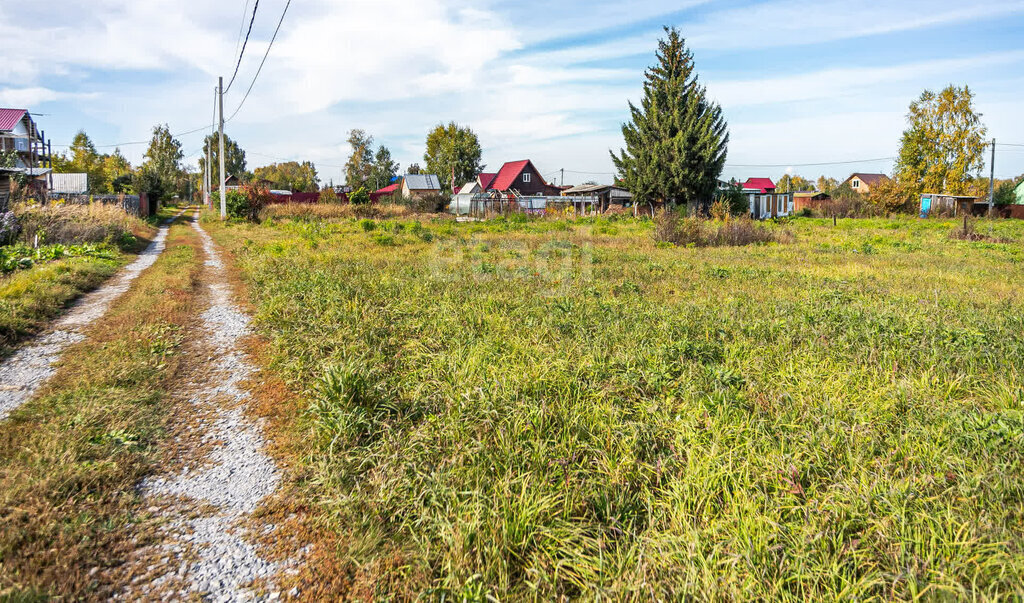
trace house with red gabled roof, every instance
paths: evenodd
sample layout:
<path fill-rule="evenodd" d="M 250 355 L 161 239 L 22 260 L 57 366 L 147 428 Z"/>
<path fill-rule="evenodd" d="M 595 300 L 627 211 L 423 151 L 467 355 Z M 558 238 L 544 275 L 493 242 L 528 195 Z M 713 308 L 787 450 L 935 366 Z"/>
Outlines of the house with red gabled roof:
<path fill-rule="evenodd" d="M 485 191 L 489 189 L 491 184 L 494 180 L 498 173 L 482 173 L 478 175 L 477 181 L 481 190 Z"/>
<path fill-rule="evenodd" d="M 561 195 L 561 188 L 548 184 L 529 159 L 505 163 L 486 186 L 481 186 L 485 190 L 491 190 L 506 193 L 517 193 L 521 196 L 539 196 L 544 195 L 557 196 Z"/>
<path fill-rule="evenodd" d="M 774 193 L 776 189 L 776 184 L 769 178 L 750 178 L 742 184 L 744 190 L 755 190 L 760 193 Z"/>

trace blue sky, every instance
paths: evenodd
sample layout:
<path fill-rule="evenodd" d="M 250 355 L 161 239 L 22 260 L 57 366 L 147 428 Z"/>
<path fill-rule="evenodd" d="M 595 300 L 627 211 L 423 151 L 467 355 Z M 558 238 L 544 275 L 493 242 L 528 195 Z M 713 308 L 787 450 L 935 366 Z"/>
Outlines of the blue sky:
<path fill-rule="evenodd" d="M 509 2 L 486 0 L 294 0 L 254 90 L 226 131 L 247 150 L 250 169 L 280 159 L 313 159 L 324 179 L 340 183 L 348 129 L 363 128 L 388 147 L 403 166 L 422 160 L 425 135 L 433 125 L 455 119 L 479 134 L 489 169 L 505 161 L 529 158 L 552 179 L 564 167 L 566 183 L 609 180 L 613 169 L 607 151 L 621 146 L 620 124 L 628 117 L 627 101 L 637 99 L 663 25 L 677 26 L 691 45 L 702 81 L 723 107 L 731 131 L 727 177 L 799 175 L 844 177 L 854 171 L 890 171 L 908 104 L 926 88 L 938 89 L 950 83 L 970 85 L 990 135 L 1002 142 L 1024 145 L 1024 1 L 850 1 L 740 0 Z M 187 0 L 46 0 L 0 5 L 0 45 L 7 60 L 0 68 L 0 105 L 31 109 L 54 144 L 67 144 L 81 127 L 100 145 L 147 140 L 153 124 L 167 122 L 175 133 L 210 124 L 215 78 L 233 71 L 246 0 L 199 1 Z M 239 104 L 267 46 L 286 0 L 262 0 L 239 77 L 224 101 L 229 116 Z M 1024 174 L 1024 147 L 997 147 L 997 177 Z M 189 163 L 196 164 L 203 133 L 180 136 Z M 137 164 L 146 145 L 122 144 L 120 149 Z M 800 165 L 859 160 L 843 165 Z"/>

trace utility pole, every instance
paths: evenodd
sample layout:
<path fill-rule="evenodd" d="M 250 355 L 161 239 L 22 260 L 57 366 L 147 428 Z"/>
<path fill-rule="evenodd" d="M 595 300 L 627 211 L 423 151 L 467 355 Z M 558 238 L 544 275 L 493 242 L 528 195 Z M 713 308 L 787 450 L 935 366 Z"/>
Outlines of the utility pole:
<path fill-rule="evenodd" d="M 211 167 L 211 156 L 212 134 L 206 145 L 206 160 L 204 168 L 204 205 L 206 208 L 210 208 Z"/>
<path fill-rule="evenodd" d="M 560 186 L 564 186 L 564 168 L 563 168 L 559 171 L 561 172 L 560 179 Z"/>
<path fill-rule="evenodd" d="M 993 137 L 990 166 L 990 178 L 988 212 L 989 217 L 991 217 L 994 206 L 994 168 L 996 144 L 996 141 Z"/>
<path fill-rule="evenodd" d="M 224 128 L 223 97 L 223 78 L 219 76 L 218 94 L 219 116 L 219 173 L 220 183 L 219 187 L 220 195 L 220 212 L 222 220 L 226 218 L 226 194 L 225 173 Z"/>

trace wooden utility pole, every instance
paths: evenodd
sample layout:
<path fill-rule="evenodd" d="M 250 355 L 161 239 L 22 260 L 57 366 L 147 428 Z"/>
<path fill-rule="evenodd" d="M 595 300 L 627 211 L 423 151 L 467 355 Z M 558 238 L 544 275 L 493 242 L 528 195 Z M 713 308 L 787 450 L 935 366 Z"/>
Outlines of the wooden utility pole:
<path fill-rule="evenodd" d="M 225 167 L 224 134 L 223 92 L 223 78 L 219 76 L 218 94 L 219 116 L 219 173 L 220 183 L 219 187 L 220 195 L 220 212 L 222 220 L 226 218 L 226 196 Z"/>

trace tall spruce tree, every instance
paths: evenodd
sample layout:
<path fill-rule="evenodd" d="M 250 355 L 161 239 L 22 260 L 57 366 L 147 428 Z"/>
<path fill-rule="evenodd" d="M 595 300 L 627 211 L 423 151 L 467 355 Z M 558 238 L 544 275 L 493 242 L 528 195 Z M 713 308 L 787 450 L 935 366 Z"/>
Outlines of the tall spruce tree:
<path fill-rule="evenodd" d="M 660 40 L 656 55 L 658 63 L 645 72 L 644 95 L 639 108 L 629 103 L 632 120 L 622 127 L 626 148 L 617 155 L 611 151 L 612 158 L 624 184 L 638 202 L 696 203 L 703 206 L 711 202 L 725 163 L 729 137 L 720 106 L 707 98 L 706 90 L 698 81 L 692 57 L 677 29 L 665 27 L 667 39 Z"/>

